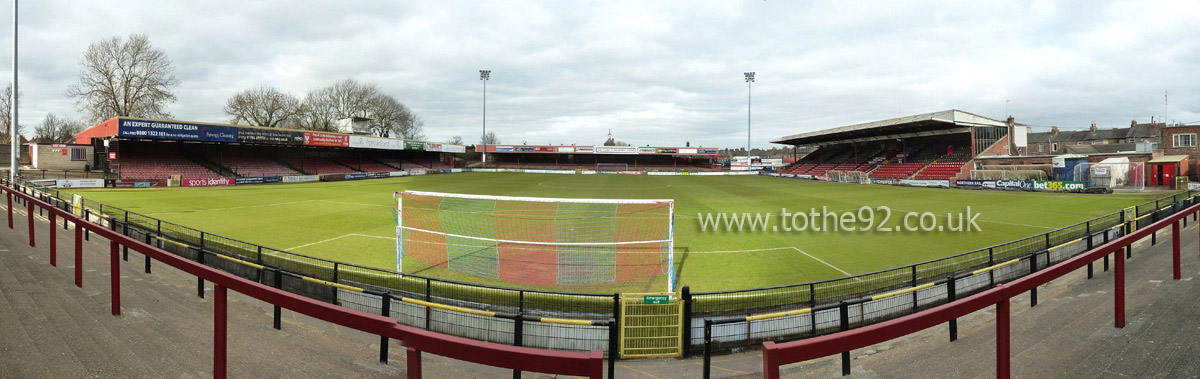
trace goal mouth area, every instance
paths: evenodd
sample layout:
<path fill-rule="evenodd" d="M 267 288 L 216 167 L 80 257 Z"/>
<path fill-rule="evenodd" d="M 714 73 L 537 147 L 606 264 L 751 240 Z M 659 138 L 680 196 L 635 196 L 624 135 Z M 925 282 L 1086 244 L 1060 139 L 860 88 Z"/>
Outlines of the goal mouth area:
<path fill-rule="evenodd" d="M 405 191 L 396 193 L 397 269 L 402 273 L 406 267 L 442 269 L 488 280 L 539 286 L 597 286 L 625 282 L 664 279 L 668 287 L 673 286 L 673 199 L 587 199 L 524 197 Z"/>

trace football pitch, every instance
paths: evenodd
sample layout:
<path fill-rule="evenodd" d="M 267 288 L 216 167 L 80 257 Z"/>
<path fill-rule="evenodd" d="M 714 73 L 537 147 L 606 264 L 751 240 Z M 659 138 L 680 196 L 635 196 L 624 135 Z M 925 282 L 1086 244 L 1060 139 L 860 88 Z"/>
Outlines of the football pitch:
<path fill-rule="evenodd" d="M 1107 214 L 1165 195 L 1161 193 L 1099 195 L 960 190 L 832 183 L 757 176 L 694 176 L 578 175 L 503 173 L 463 173 L 355 181 L 218 187 L 78 190 L 86 198 L 208 232 L 297 253 L 383 269 L 395 269 L 394 192 L 408 190 L 515 196 L 575 198 L 675 199 L 675 265 L 680 285 L 690 285 L 693 291 L 744 289 L 812 281 L 880 270 L 939 258 L 1026 237 Z M 405 271 L 455 280 L 515 287 L 519 286 L 436 268 L 415 260 L 405 260 Z M 647 283 L 603 288 L 551 288 L 591 292 L 634 291 L 660 291 L 664 288 Z M 847 211 L 857 219 L 829 231 Z M 955 227 L 968 225 L 972 215 L 979 230 L 950 231 Z M 933 231 L 908 231 L 907 226 L 929 226 L 937 221 Z M 782 211 L 807 213 L 797 217 L 780 217 Z M 728 217 L 746 217 L 740 228 Z M 871 231 L 859 230 L 870 218 Z M 759 221 L 752 232 L 750 226 L 755 214 Z M 858 226 L 854 231 L 840 229 L 844 225 Z M 919 214 L 906 220 L 907 211 Z M 836 212 L 832 219 L 822 211 Z M 813 209 L 819 216 L 807 215 Z"/>

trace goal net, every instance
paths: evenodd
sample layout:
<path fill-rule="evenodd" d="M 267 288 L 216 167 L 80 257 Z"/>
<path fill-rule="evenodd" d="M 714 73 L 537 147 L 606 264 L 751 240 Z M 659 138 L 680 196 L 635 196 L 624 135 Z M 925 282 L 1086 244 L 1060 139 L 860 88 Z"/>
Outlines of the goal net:
<path fill-rule="evenodd" d="M 850 171 L 830 170 L 825 173 L 828 181 L 836 182 L 857 183 L 864 184 L 869 183 L 869 181 L 867 173 L 856 171 Z"/>
<path fill-rule="evenodd" d="M 674 290 L 675 280 L 673 261 L 673 200 L 568 199 L 474 195 L 412 191 L 396 193 L 397 243 L 397 270 L 403 274 L 406 259 L 411 267 L 435 267 L 478 277 L 519 284 L 582 286 L 651 279 L 664 274 L 669 292 Z"/>
<path fill-rule="evenodd" d="M 1075 181 L 1084 181 L 1088 187 L 1101 187 L 1119 190 L 1140 191 L 1145 189 L 1145 162 L 1131 162 L 1125 161 L 1108 161 L 1093 163 L 1081 163 L 1075 166 L 1073 172 Z"/>
<path fill-rule="evenodd" d="M 628 171 L 628 165 L 624 163 L 596 163 L 596 171 L 602 173 L 617 173 L 623 171 Z"/>

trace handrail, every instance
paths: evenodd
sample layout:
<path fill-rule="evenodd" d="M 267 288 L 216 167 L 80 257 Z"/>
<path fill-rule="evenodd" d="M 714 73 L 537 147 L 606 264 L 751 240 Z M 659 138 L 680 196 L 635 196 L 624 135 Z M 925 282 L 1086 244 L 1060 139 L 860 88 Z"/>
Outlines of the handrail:
<path fill-rule="evenodd" d="M 1009 299 L 1067 274 L 1111 254 L 1115 255 L 1117 263 L 1114 278 L 1115 295 L 1114 314 L 1117 328 L 1124 327 L 1124 256 L 1122 252 L 1125 247 L 1170 225 L 1174 227 L 1174 254 L 1178 258 L 1179 250 L 1177 223 L 1182 219 L 1200 211 L 1199 203 L 1082 254 L 1012 281 L 958 300 L 910 315 L 845 331 L 812 338 L 783 343 L 763 342 L 763 359 L 764 377 L 772 379 L 779 378 L 781 365 L 803 361 L 846 352 L 890 340 L 941 324 L 993 305 L 997 305 L 997 377 L 1008 377 L 1009 361 L 1008 339 Z M 1173 264 L 1180 264 L 1177 258 Z"/>
<path fill-rule="evenodd" d="M 227 291 L 231 290 L 308 316 L 356 330 L 405 341 L 408 352 L 408 378 L 419 378 L 421 371 L 420 350 L 451 358 L 511 369 L 569 375 L 582 375 L 597 379 L 603 376 L 603 353 L 596 349 L 588 353 L 555 351 L 503 345 L 451 336 L 401 325 L 391 318 L 337 306 L 268 286 L 192 261 L 98 225 L 32 196 L 0 184 L 0 191 L 27 201 L 29 208 L 30 245 L 34 246 L 32 210 L 35 206 L 76 225 L 76 275 L 82 275 L 80 227 L 110 240 L 112 257 L 111 290 L 114 316 L 120 314 L 120 300 L 117 252 L 121 245 L 192 275 L 212 282 L 217 293 L 214 335 L 214 377 L 226 378 L 226 323 Z M 10 201 L 8 208 L 10 221 L 15 210 Z M 77 285 L 82 283 L 77 276 Z"/>

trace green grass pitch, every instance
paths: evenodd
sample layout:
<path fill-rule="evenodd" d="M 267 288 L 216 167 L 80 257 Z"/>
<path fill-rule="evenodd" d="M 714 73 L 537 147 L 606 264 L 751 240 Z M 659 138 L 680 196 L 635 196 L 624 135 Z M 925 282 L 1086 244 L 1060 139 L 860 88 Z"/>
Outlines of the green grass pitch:
<path fill-rule="evenodd" d="M 675 200 L 675 261 L 680 285 L 690 285 L 693 291 L 744 289 L 825 279 L 878 270 L 934 259 L 1029 236 L 1110 213 L 1163 194 L 1096 195 L 956 190 L 844 184 L 754 176 L 668 176 L 465 173 L 357 181 L 197 188 L 105 189 L 79 191 L 84 197 L 220 235 L 303 254 L 386 269 L 395 269 L 393 197 L 395 191 L 412 190 L 518 196 L 588 198 L 663 198 Z M 770 226 L 780 226 L 779 212 L 784 208 L 791 212 L 810 208 L 857 212 L 861 206 L 887 206 L 893 210 L 887 226 L 900 226 L 904 212 L 933 212 L 944 226 L 947 213 L 959 213 L 970 207 L 983 231 L 957 232 L 764 231 L 702 231 L 698 213 L 773 213 Z M 470 282 L 514 286 L 427 267 L 423 263 L 406 260 L 405 271 Z M 602 292 L 623 291 L 662 291 L 660 284 L 637 283 L 605 288 L 556 288 L 552 289 Z"/>

